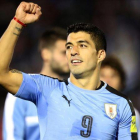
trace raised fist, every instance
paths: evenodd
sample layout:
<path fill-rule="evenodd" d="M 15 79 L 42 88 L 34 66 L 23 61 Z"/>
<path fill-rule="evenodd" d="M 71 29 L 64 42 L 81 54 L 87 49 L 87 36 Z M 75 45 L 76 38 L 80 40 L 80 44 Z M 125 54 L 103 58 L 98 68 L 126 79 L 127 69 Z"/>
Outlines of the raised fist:
<path fill-rule="evenodd" d="M 41 12 L 41 7 L 36 4 L 33 3 L 21 2 L 16 11 L 15 17 L 19 20 L 25 24 L 33 23 L 33 22 L 37 21 L 40 17 L 42 13 Z"/>

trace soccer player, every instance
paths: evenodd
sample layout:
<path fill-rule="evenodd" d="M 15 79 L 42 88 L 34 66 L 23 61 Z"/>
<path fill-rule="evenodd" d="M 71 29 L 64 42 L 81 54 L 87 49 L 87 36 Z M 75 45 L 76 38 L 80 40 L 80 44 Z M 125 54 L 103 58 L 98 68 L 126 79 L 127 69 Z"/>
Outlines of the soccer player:
<path fill-rule="evenodd" d="M 38 140 L 40 139 L 38 122 L 37 111 L 36 107 L 32 102 L 23 100 L 19 98 L 15 97 L 9 93 L 8 93 L 5 104 L 4 112 L 3 125 L 3 140 Z M 61 76 L 65 76 L 69 74 L 69 70 L 66 57 L 66 51 L 65 47 L 66 39 L 66 32 L 64 29 L 60 28 L 53 28 L 45 31 L 42 35 L 40 39 L 39 48 L 43 62 L 43 64 L 42 69 L 40 73 L 60 79 L 64 78 Z"/>
<path fill-rule="evenodd" d="M 100 81 L 100 68 L 102 62 L 106 56 L 106 42 L 104 34 L 100 29 L 90 24 L 76 24 L 72 25 L 68 28 L 66 48 L 66 54 L 70 71 L 70 77 L 67 81 L 63 81 L 46 76 L 45 75 L 35 74 L 30 75 L 16 70 L 9 70 L 9 66 L 15 46 L 22 29 L 25 24 L 28 24 L 38 20 L 41 14 L 40 7 L 32 3 L 22 2 L 17 9 L 14 19 L 11 21 L 9 26 L 1 38 L 0 43 L 0 84 L 17 97 L 27 100 L 29 100 L 36 104 L 38 115 L 40 128 L 41 140 L 82 140 L 86 139 L 91 140 L 95 139 L 102 140 L 132 140 L 137 139 L 137 131 L 135 123 L 135 113 L 131 101 L 116 90 L 111 87 L 104 82 Z"/>
<path fill-rule="evenodd" d="M 121 64 L 120 60 L 116 57 L 111 55 L 111 56 L 106 57 L 104 61 L 102 63 L 101 68 L 100 79 L 106 82 L 111 86 L 117 90 L 119 91 L 123 91 L 125 87 L 126 80 L 126 76 L 125 71 L 122 64 Z M 136 118 L 136 123 L 138 134 L 138 139 L 140 140 L 140 117 L 139 113 L 135 108 Z"/>

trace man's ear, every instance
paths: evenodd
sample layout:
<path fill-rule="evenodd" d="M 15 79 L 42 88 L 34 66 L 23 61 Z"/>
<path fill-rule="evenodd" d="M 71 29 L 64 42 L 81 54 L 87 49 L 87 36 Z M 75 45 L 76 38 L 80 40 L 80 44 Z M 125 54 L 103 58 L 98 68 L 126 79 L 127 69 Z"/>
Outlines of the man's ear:
<path fill-rule="evenodd" d="M 101 49 L 103 50 L 99 50 L 98 53 L 98 62 L 102 62 L 105 58 L 106 57 L 106 53 L 105 50 Z"/>
<path fill-rule="evenodd" d="M 41 52 L 41 56 L 44 62 L 45 61 L 49 61 L 51 59 L 52 55 L 52 54 L 51 50 L 44 48 L 46 49 L 42 49 Z"/>

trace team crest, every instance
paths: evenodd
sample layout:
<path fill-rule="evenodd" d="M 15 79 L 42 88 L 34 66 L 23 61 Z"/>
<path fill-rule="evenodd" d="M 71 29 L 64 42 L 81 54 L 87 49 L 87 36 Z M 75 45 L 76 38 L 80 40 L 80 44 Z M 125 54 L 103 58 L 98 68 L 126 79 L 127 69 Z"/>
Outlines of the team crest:
<path fill-rule="evenodd" d="M 117 113 L 117 106 L 118 105 L 114 104 L 105 103 L 105 111 L 107 115 L 108 116 L 112 119 L 114 119 L 116 117 Z"/>

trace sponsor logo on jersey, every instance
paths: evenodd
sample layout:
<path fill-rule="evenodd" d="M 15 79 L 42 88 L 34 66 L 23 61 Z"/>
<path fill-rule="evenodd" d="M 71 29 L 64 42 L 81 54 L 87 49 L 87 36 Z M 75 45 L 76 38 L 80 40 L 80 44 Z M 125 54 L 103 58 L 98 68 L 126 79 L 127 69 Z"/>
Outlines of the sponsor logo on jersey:
<path fill-rule="evenodd" d="M 70 107 L 70 103 L 72 99 L 71 100 L 67 100 L 69 99 L 64 95 L 62 96 L 68 103 Z"/>
<path fill-rule="evenodd" d="M 136 121 L 136 116 L 132 116 L 131 125 L 130 132 L 132 133 L 136 133 L 137 132 Z"/>
<path fill-rule="evenodd" d="M 109 118 L 114 119 L 116 117 L 117 113 L 117 106 L 118 105 L 114 104 L 105 103 L 105 111 L 108 117 L 111 117 Z"/>

